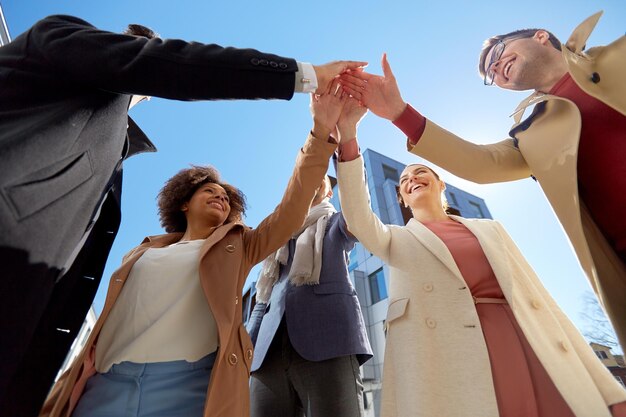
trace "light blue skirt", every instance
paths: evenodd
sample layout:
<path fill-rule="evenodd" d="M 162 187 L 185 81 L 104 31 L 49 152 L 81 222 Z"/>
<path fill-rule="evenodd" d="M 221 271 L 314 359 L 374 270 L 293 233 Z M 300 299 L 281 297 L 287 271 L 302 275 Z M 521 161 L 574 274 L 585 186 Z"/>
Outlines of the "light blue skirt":
<path fill-rule="evenodd" d="M 103 374 L 98 373 L 89 379 L 72 417 L 201 417 L 203 413 L 207 390 L 216 354 L 215 352 L 193 363 L 182 360 L 167 362 L 142 364 L 130 362 L 124 362 L 112 366 L 108 372 Z"/>

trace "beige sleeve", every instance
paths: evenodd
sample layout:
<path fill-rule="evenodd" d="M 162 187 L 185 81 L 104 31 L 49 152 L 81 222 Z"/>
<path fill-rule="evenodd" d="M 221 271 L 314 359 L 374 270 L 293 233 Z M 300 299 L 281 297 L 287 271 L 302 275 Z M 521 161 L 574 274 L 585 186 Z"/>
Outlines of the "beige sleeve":
<path fill-rule="evenodd" d="M 481 184 L 511 181 L 530 177 L 532 173 L 519 149 L 515 147 L 513 139 L 509 138 L 497 143 L 486 145 L 480 145 L 469 142 L 451 133 L 427 119 L 424 132 L 417 144 L 413 147 L 409 146 L 409 151 L 433 163 L 459 177 Z"/>

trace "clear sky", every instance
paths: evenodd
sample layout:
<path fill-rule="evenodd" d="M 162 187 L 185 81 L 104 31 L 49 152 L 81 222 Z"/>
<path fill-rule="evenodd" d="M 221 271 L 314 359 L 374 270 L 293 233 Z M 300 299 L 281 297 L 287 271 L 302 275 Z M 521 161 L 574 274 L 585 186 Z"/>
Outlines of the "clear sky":
<path fill-rule="evenodd" d="M 476 143 L 491 143 L 505 138 L 512 123 L 509 114 L 528 93 L 512 92 L 484 86 L 477 74 L 477 57 L 483 40 L 492 35 L 529 27 L 547 28 L 563 41 L 582 20 L 600 9 L 605 11 L 587 46 L 607 44 L 625 33 L 626 9 L 622 0 L 528 0 L 523 2 L 435 1 L 322 1 L 310 3 L 268 0 L 264 1 L 108 0 L 104 1 L 66 0 L 0 0 L 13 39 L 42 17 L 52 14 L 76 15 L 105 30 L 122 31 L 129 22 L 150 26 L 165 38 L 177 38 L 227 46 L 249 47 L 317 64 L 339 59 L 368 60 L 370 72 L 381 73 L 380 56 L 386 51 L 405 99 L 429 118 L 449 130 Z M 131 114 L 159 149 L 159 153 L 138 155 L 125 162 L 121 231 L 115 241 L 95 304 L 98 311 L 102 308 L 109 276 L 119 264 L 124 253 L 141 242 L 144 236 L 162 233 L 156 211 L 156 195 L 166 179 L 189 164 L 210 164 L 219 169 L 225 180 L 244 190 L 250 204 L 246 223 L 254 227 L 278 204 L 298 151 L 312 125 L 306 95 L 298 94 L 290 101 L 251 101 L 177 102 L 155 98 L 132 109 Z M 502 222 L 561 307 L 580 328 L 585 326 L 579 315 L 583 307 L 582 294 L 591 289 L 538 184 L 530 179 L 495 185 L 477 185 L 444 173 L 445 181 L 484 198 L 494 218 Z M 404 135 L 390 123 L 370 113 L 360 126 L 361 145 L 405 163 L 416 160 L 406 151 Z"/>

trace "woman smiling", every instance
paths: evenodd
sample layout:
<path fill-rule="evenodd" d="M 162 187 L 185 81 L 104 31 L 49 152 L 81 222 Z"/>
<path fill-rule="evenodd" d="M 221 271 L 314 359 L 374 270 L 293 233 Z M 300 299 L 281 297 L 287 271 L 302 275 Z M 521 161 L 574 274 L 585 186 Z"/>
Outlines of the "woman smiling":
<path fill-rule="evenodd" d="M 241 293 L 244 283 L 252 267 L 282 246 L 303 223 L 317 189 L 327 171 L 329 157 L 337 147 L 330 135 L 346 99 L 334 82 L 325 95 L 312 97 L 313 128 L 296 161 L 295 168 L 282 200 L 275 210 L 254 229 L 245 226 L 241 220 L 245 207 L 244 196 L 238 189 L 220 180 L 217 170 L 210 167 L 194 167 L 181 171 L 167 182 L 158 197 L 161 222 L 167 234 L 148 237 L 125 257 L 122 266 L 112 275 L 104 308 L 85 347 L 75 362 L 54 387 L 41 415 L 82 417 L 95 416 L 241 417 L 249 415 L 248 377 L 253 356 L 252 343 L 242 323 Z"/>

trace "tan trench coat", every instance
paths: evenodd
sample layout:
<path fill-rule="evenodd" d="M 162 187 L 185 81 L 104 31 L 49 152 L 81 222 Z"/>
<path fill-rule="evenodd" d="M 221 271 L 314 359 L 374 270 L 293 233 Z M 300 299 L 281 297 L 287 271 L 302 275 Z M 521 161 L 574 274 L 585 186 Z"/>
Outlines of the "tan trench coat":
<path fill-rule="evenodd" d="M 478 315 L 470 292 L 449 250 L 437 236 L 414 218 L 405 226 L 385 225 L 372 212 L 364 179 L 362 157 L 353 161 L 340 163 L 338 167 L 338 179 L 342 212 L 349 229 L 367 249 L 380 258 L 389 266 L 389 306 L 386 320 L 387 330 L 384 366 L 381 417 L 499 417 L 488 352 Z M 533 350 L 563 397 L 577 417 L 610 417 L 609 406 L 626 400 L 626 393 L 596 356 L 579 332 L 555 303 L 510 237 L 498 222 L 489 220 L 465 219 L 453 216 L 476 236 L 490 264 L 515 317 Z"/>
<path fill-rule="evenodd" d="M 219 344 L 218 354 L 212 372 L 204 412 L 204 417 L 247 417 L 249 413 L 249 371 L 253 356 L 253 345 L 242 323 L 242 308 L 240 300 L 244 283 L 251 268 L 285 243 L 304 221 L 315 192 L 328 168 L 328 161 L 337 145 L 310 136 L 299 154 L 293 173 L 281 202 L 273 213 L 261 222 L 256 229 L 251 229 L 240 223 L 232 223 L 221 226 L 208 237 L 201 250 L 199 271 L 202 288 L 217 324 Z M 83 351 L 55 385 L 39 416 L 69 417 L 76 404 L 89 377 L 95 374 L 94 361 L 97 338 L 127 279 L 133 265 L 148 248 L 166 246 L 179 240 L 182 234 L 169 234 L 145 238 L 143 243 L 128 254 L 120 267 L 111 277 L 104 308 Z"/>
<path fill-rule="evenodd" d="M 622 346 L 626 346 L 626 269 L 590 217 L 586 208 L 580 203 L 576 171 L 581 121 L 578 107 L 569 100 L 537 92 L 533 94 L 521 103 L 514 114 L 516 122 L 509 134 L 518 139 L 519 148 L 514 146 L 514 139 L 510 138 L 491 145 L 477 145 L 464 140 L 428 121 L 423 135 L 417 144 L 409 150 L 460 177 L 479 183 L 489 183 L 516 180 L 534 175 L 544 192 L 569 238 L 582 267 L 614 326 Z M 583 53 L 582 49 L 601 15 L 597 13 L 578 25 L 563 49 L 563 57 L 574 80 L 587 93 L 626 115 L 626 35 L 607 46 L 592 48 Z M 531 117 L 522 121 L 524 110 L 530 106 L 541 103 Z M 592 77 L 595 72 L 600 76 Z"/>

